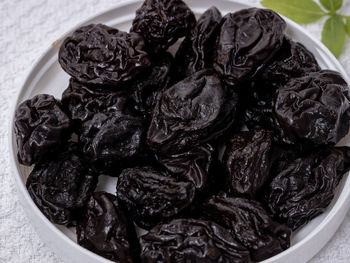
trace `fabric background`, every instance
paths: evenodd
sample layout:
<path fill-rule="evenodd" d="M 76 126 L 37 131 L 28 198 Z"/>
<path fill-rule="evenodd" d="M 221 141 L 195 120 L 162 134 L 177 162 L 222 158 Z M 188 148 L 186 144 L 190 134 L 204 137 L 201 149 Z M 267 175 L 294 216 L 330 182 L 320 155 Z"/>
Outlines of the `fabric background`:
<path fill-rule="evenodd" d="M 67 0 L 0 0 L 0 263 L 38 263 L 42 262 L 49 263 L 63 263 L 57 255 L 52 252 L 37 236 L 18 201 L 16 190 L 9 166 L 8 153 L 8 146 L 9 118 L 12 104 L 20 88 L 21 84 L 35 62 L 46 49 L 66 31 L 87 18 L 113 7 L 117 3 L 127 1 L 123 0 L 81 0 L 77 1 Z M 327 245 L 309 262 L 314 263 L 334 262 L 339 263 L 350 262 L 350 212 L 337 232 Z M 347 46 L 340 60 L 346 70 L 350 73 L 350 41 L 348 37 Z M 313 35 L 320 39 L 323 21 L 305 27 Z M 350 0 L 344 0 L 345 4 L 341 11 L 345 14 L 350 14 Z M 258 3 L 258 0 L 246 0 L 247 2 Z"/>

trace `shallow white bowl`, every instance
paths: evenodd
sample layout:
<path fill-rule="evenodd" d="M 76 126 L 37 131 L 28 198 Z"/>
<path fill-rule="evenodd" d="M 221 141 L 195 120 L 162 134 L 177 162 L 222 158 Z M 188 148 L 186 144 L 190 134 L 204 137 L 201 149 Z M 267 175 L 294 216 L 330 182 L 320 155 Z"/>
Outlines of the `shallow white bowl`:
<path fill-rule="evenodd" d="M 10 156 L 12 169 L 16 182 L 20 201 L 33 225 L 41 238 L 47 244 L 64 260 L 71 263 L 106 263 L 111 262 L 77 245 L 74 230 L 52 224 L 38 209 L 27 192 L 25 185 L 30 169 L 19 164 L 16 157 L 17 149 L 13 131 L 14 111 L 19 103 L 40 93 L 48 93 L 60 98 L 61 94 L 68 84 L 69 77 L 60 67 L 57 60 L 58 49 L 62 40 L 74 30 L 74 28 L 52 45 L 37 62 L 23 84 L 13 109 L 13 114 L 11 122 L 10 143 Z M 343 220 L 350 205 L 350 178 L 346 175 L 338 187 L 334 200 L 324 213 L 293 234 L 291 247 L 287 250 L 262 262 L 267 263 L 275 263 L 279 262 L 288 263 L 302 263 L 308 261 L 321 249 L 332 236 Z M 287 33 L 291 38 L 304 44 L 316 57 L 321 67 L 335 70 L 341 73 L 349 84 L 349 78 L 341 65 L 322 43 L 313 38 L 301 27 L 287 18 Z M 128 32 L 136 10 L 141 4 L 142 0 L 135 0 L 117 6 L 113 9 L 96 16 L 79 25 L 94 23 L 103 23 Z M 245 8 L 252 7 L 239 1 L 218 0 L 214 1 L 206 0 L 187 0 L 188 5 L 193 9 L 196 14 L 201 14 L 208 8 L 215 4 L 223 14 Z M 114 193 L 115 189 L 115 178 L 109 177 L 103 177 L 98 186 L 98 190 L 103 190 Z M 341 145 L 350 145 L 350 135 L 342 140 Z"/>

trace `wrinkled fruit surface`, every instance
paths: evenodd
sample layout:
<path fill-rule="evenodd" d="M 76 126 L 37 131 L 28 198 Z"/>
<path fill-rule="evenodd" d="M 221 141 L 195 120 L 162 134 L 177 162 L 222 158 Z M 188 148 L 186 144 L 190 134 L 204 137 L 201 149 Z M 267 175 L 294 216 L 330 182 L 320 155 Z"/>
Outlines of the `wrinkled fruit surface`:
<path fill-rule="evenodd" d="M 236 241 L 228 230 L 212 222 L 192 219 L 176 219 L 167 224 L 159 225 L 154 228 L 140 239 L 141 249 L 141 258 L 142 262 L 153 263 L 161 263 L 159 262 L 170 263 L 185 262 L 198 263 L 202 262 L 215 263 L 219 262 L 226 263 L 250 263 L 249 251 Z"/>
<path fill-rule="evenodd" d="M 309 73 L 319 71 L 320 68 L 312 53 L 301 44 L 285 38 L 282 47 L 270 63 L 253 81 L 249 90 L 246 95 L 246 100 L 244 104 L 245 108 L 244 115 L 244 121 L 248 128 L 263 128 L 271 130 L 274 130 L 273 110 L 274 104 L 274 97 L 277 89 L 282 88 L 289 80 L 307 75 Z"/>
<path fill-rule="evenodd" d="M 131 159 L 136 157 L 141 152 L 142 146 L 142 138 L 144 130 L 143 124 L 141 119 L 137 117 L 112 112 L 107 114 L 99 113 L 94 115 L 94 116 L 91 120 L 84 123 L 80 140 L 83 145 L 83 151 L 97 168 L 107 172 L 120 166 L 122 161 L 128 161 Z"/>
<path fill-rule="evenodd" d="M 150 60 L 148 55 L 144 48 L 145 44 L 142 36 L 136 33 L 128 33 L 100 24 L 91 24 L 79 28 L 73 32 L 72 36 L 66 38 L 61 47 L 59 53 L 59 62 L 63 69 L 70 75 L 82 83 L 116 85 L 120 86 L 133 79 L 140 73 L 150 66 Z"/>
<path fill-rule="evenodd" d="M 215 43 L 219 28 L 220 22 L 222 17 L 220 11 L 216 7 L 212 7 L 204 12 L 198 20 L 196 25 L 187 36 L 180 46 L 177 52 L 175 57 L 177 77 L 179 79 L 183 79 L 202 69 L 212 67 L 213 53 L 213 47 Z"/>
<path fill-rule="evenodd" d="M 297 159 L 292 162 L 272 180 L 266 190 L 266 204 L 275 218 L 282 222 L 287 224 L 291 228 L 295 230 L 323 212 L 332 200 L 334 196 L 335 189 L 344 174 L 349 168 L 349 152 L 350 148 L 344 147 L 342 148 L 335 148 L 331 150 L 320 151 L 307 157 Z"/>
<path fill-rule="evenodd" d="M 348 85 L 339 73 L 329 70 L 323 70 L 303 77 L 290 80 L 283 88 L 278 90 L 274 109 L 275 123 L 282 141 L 289 144 L 295 144 L 302 139 L 305 143 L 318 145 L 323 144 L 335 144 L 348 133 L 350 125 L 350 95 Z"/>
<path fill-rule="evenodd" d="M 18 159 L 21 164 L 27 165 L 31 165 L 41 160 L 48 153 L 66 141 L 70 133 L 70 121 L 67 115 L 63 112 L 62 107 L 60 102 L 56 100 L 53 96 L 45 94 L 40 94 L 30 99 L 25 101 L 18 106 L 15 113 L 15 132 L 18 149 Z"/>
<path fill-rule="evenodd" d="M 260 130 L 244 131 L 233 135 L 226 149 L 225 158 L 224 156 L 228 177 L 228 181 L 233 195 L 238 196 L 245 196 L 250 198 L 254 197 L 257 191 L 266 181 L 269 175 L 271 153 L 272 141 L 272 137 L 270 132 L 265 130 L 259 129 Z"/>
<path fill-rule="evenodd" d="M 299 77 L 304 76 L 312 72 L 316 72 L 320 70 L 320 68 L 313 54 L 302 45 L 301 43 L 295 42 L 285 37 L 282 47 L 273 59 L 273 60 L 261 73 L 258 78 L 260 85 L 271 86 L 275 88 L 282 88 L 290 79 Z"/>
<path fill-rule="evenodd" d="M 77 144 L 73 143 L 69 143 L 54 155 L 35 165 L 27 180 L 26 187 L 33 200 L 42 212 L 51 222 L 62 225 L 75 225 L 77 220 L 81 216 L 81 212 L 85 204 L 95 189 L 97 182 L 97 175 L 89 168 L 89 164 L 83 159 L 83 156 L 79 149 Z"/>
<path fill-rule="evenodd" d="M 158 53 L 162 51 L 165 51 L 180 38 L 185 36 L 194 26 L 196 21 L 193 13 L 182 0 L 146 0 L 140 8 L 136 11 L 136 15 L 132 26 L 131 31 L 139 33 L 143 35 L 149 47 L 154 53 Z"/>
<path fill-rule="evenodd" d="M 213 161 L 214 149 L 210 144 L 204 144 L 204 145 L 196 147 L 189 151 L 182 153 L 167 156 L 163 155 L 158 156 L 158 160 L 171 174 L 180 176 L 180 177 L 193 183 L 197 190 L 204 190 L 208 185 L 208 178 L 210 170 L 211 165 Z"/>
<path fill-rule="evenodd" d="M 214 67 L 228 85 L 235 85 L 257 73 L 262 66 L 268 62 L 281 47 L 283 42 L 284 32 L 286 25 L 285 21 L 276 13 L 270 10 L 254 8 L 250 8 L 239 11 L 235 13 L 230 13 L 223 17 L 221 21 L 220 30 L 216 45 L 214 61 Z"/>
<path fill-rule="evenodd" d="M 77 240 L 80 245 L 106 258 L 119 263 L 129 263 L 138 262 L 138 258 L 139 248 L 135 230 L 132 221 L 128 220 L 128 219 L 121 208 L 116 197 L 111 194 L 103 192 L 95 192 L 90 198 L 87 203 L 84 218 L 77 224 Z"/>
<path fill-rule="evenodd" d="M 88 86 L 79 82 L 72 78 L 71 79 L 68 88 L 62 93 L 62 104 L 77 128 L 80 129 L 85 122 L 92 119 L 95 114 L 100 113 L 117 112 L 126 113 L 135 112 L 137 108 L 136 102 L 125 90 L 117 91 L 113 91 L 102 88 L 98 85 Z"/>
<path fill-rule="evenodd" d="M 286 226 L 273 221 L 260 203 L 256 201 L 243 198 L 233 198 L 217 196 L 213 196 L 203 204 L 203 214 L 209 219 L 231 230 L 238 241 L 250 250 L 251 256 L 254 261 L 261 261 L 281 252 L 290 247 L 290 238 L 291 230 Z"/>
<path fill-rule="evenodd" d="M 152 149 L 159 153 L 170 154 L 178 153 L 222 135 L 224 131 L 231 127 L 235 113 L 235 106 L 237 99 L 235 95 L 228 96 L 227 92 L 220 80 L 211 70 L 202 70 L 174 85 L 160 94 L 153 112 L 151 124 L 148 130 L 147 138 L 148 144 Z"/>
<path fill-rule="evenodd" d="M 138 167 L 125 169 L 118 178 L 117 189 L 117 197 L 125 206 L 133 220 L 142 228 L 149 229 L 161 222 L 168 220 L 190 205 L 194 197 L 195 188 L 192 183 L 183 181 L 178 181 L 157 171 L 150 167 Z"/>

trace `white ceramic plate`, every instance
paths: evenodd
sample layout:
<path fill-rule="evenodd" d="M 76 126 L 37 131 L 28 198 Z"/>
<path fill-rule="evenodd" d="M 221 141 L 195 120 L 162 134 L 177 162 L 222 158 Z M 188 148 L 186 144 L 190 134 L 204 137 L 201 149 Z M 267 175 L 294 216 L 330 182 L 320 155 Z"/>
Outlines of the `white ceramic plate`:
<path fill-rule="evenodd" d="M 70 263 L 104 263 L 111 262 L 77 245 L 74 230 L 51 224 L 36 206 L 30 197 L 25 187 L 25 182 L 31 169 L 18 164 L 16 156 L 17 149 L 12 129 L 10 135 L 10 156 L 11 162 L 20 200 L 31 222 L 44 242 L 48 244 L 61 258 Z M 291 246 L 288 250 L 262 262 L 267 263 L 275 263 L 279 262 L 288 263 L 302 263 L 307 261 L 315 255 L 326 243 L 332 236 L 343 220 L 350 205 L 350 178 L 346 175 L 338 188 L 335 198 L 327 210 L 304 227 L 293 234 Z M 57 60 L 58 49 L 63 39 L 76 28 L 73 28 L 45 52 L 43 56 L 39 59 L 26 79 L 22 87 L 14 106 L 11 127 L 13 127 L 13 123 L 15 107 L 24 100 L 30 98 L 39 93 L 48 93 L 60 98 L 63 91 L 68 85 L 69 76 L 61 69 Z M 313 38 L 301 27 L 290 20 L 286 19 L 288 25 L 287 33 L 291 38 L 304 44 L 315 55 L 321 67 L 335 70 L 341 73 L 349 84 L 349 79 L 343 68 L 329 51 L 318 41 Z M 103 23 L 128 32 L 136 10 L 141 4 L 142 0 L 136 0 L 117 6 L 113 9 L 96 16 L 77 26 L 93 23 Z M 186 0 L 188 4 L 198 16 L 214 4 L 224 14 L 246 8 L 252 7 L 242 2 L 223 0 L 212 1 L 208 0 Z M 99 182 L 98 189 L 114 193 L 115 189 L 115 178 L 105 177 Z M 349 145 L 349 135 L 341 141 L 341 145 Z"/>

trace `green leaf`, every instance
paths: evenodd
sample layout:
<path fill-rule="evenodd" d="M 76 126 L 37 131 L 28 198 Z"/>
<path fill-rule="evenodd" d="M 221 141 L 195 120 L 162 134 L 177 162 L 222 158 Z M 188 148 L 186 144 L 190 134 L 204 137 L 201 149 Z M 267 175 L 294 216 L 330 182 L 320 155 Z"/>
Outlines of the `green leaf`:
<path fill-rule="evenodd" d="M 350 37 L 350 18 L 347 18 L 345 27 L 346 31 Z"/>
<path fill-rule="evenodd" d="M 346 33 L 345 28 L 345 26 L 343 20 L 340 16 L 331 16 L 326 22 L 323 29 L 322 36 L 322 41 L 337 58 L 341 53 L 345 42 Z"/>
<path fill-rule="evenodd" d="M 264 0 L 260 3 L 265 7 L 271 9 L 293 20 L 298 23 L 305 24 L 314 22 L 318 20 L 327 14 L 312 0 Z"/>
<path fill-rule="evenodd" d="M 327 9 L 331 11 L 335 11 L 341 8 L 343 3 L 343 0 L 320 0 L 321 4 Z"/>

